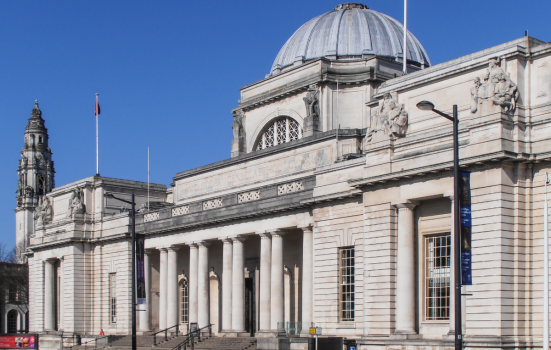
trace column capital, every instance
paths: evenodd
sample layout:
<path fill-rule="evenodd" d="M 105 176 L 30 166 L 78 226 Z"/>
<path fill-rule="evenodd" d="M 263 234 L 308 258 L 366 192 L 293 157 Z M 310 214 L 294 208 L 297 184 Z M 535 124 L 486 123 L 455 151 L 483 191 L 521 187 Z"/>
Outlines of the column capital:
<path fill-rule="evenodd" d="M 243 243 L 246 239 L 246 237 L 240 236 L 232 236 L 234 237 L 229 237 L 232 241 L 232 242 L 236 243 L 237 242 Z"/>
<path fill-rule="evenodd" d="M 232 238 L 230 237 L 226 237 L 218 239 L 223 242 L 225 244 L 232 244 L 233 242 Z"/>
<path fill-rule="evenodd" d="M 208 248 L 210 246 L 211 242 L 207 241 L 198 241 L 200 242 L 196 242 L 197 246 L 200 248 Z"/>
<path fill-rule="evenodd" d="M 313 232 L 313 225 L 311 224 L 307 225 L 296 226 L 298 227 L 296 228 L 303 230 L 301 231 Z"/>
<path fill-rule="evenodd" d="M 278 236 L 283 236 L 286 232 L 286 231 L 279 229 L 274 229 L 272 230 L 266 230 L 273 236 L 271 237 Z"/>
<path fill-rule="evenodd" d="M 179 246 L 178 246 L 170 246 L 166 248 L 168 252 L 169 251 L 177 252 L 180 248 Z"/>
<path fill-rule="evenodd" d="M 254 234 L 256 234 L 260 236 L 262 240 L 263 239 L 271 239 L 271 235 L 265 231 L 259 231 Z"/>
<path fill-rule="evenodd" d="M 168 250 L 168 248 L 166 247 L 157 247 L 156 249 L 162 252 L 167 252 Z"/>
<path fill-rule="evenodd" d="M 308 223 L 302 224 L 297 225 L 297 228 L 300 229 L 308 229 L 312 230 L 314 225 L 314 223 L 312 222 Z"/>
<path fill-rule="evenodd" d="M 402 202 L 392 203 L 393 206 L 400 210 L 405 209 L 403 210 L 408 210 L 412 211 L 419 203 L 414 201 L 406 201 Z"/>
<path fill-rule="evenodd" d="M 194 242 L 192 243 L 187 243 L 187 244 L 190 248 L 191 249 L 198 249 L 198 244 Z"/>
<path fill-rule="evenodd" d="M 155 251 L 157 249 L 151 248 L 146 248 L 145 250 L 144 248 L 144 253 L 145 255 L 149 255 Z"/>

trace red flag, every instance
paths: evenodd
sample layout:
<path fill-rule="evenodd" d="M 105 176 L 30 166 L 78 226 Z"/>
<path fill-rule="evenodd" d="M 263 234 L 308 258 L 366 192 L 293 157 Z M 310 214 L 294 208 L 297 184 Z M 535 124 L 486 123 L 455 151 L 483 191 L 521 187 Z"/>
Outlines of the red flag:
<path fill-rule="evenodd" d="M 95 113 L 95 115 L 97 115 L 101 114 L 101 111 L 99 103 L 96 102 Z"/>

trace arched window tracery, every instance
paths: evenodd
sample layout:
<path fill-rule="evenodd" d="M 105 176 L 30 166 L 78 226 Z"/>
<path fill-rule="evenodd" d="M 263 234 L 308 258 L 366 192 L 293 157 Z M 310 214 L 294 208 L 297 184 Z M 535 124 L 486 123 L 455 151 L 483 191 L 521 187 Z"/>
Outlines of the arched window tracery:
<path fill-rule="evenodd" d="M 279 144 L 286 143 L 292 141 L 297 140 L 302 138 L 302 129 L 299 123 L 295 120 L 289 117 L 284 117 L 276 119 L 270 123 L 258 139 L 255 150 L 260 150 L 275 146 Z"/>

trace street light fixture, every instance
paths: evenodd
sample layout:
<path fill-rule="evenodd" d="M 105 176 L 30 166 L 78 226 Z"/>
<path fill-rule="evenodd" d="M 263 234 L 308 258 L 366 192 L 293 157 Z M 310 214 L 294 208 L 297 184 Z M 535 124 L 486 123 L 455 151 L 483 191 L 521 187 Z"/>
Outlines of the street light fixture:
<path fill-rule="evenodd" d="M 133 192 L 130 201 L 116 197 L 110 192 L 107 192 L 103 194 L 105 198 L 110 198 L 118 200 L 131 205 L 132 230 L 131 235 L 132 254 L 131 261 L 132 266 L 131 270 L 132 280 L 132 284 L 131 288 L 132 294 L 131 301 L 132 299 L 132 350 L 136 350 L 136 307 L 135 274 L 135 248 L 136 244 L 135 223 L 135 197 Z"/>
<path fill-rule="evenodd" d="M 459 148 L 458 141 L 458 121 L 457 105 L 453 105 L 453 115 L 451 116 L 441 111 L 437 110 L 432 102 L 424 100 L 415 105 L 421 110 L 432 111 L 453 122 L 453 151 L 454 173 L 454 225 L 454 279 L 455 335 L 455 350 L 462 350 L 462 319 L 461 296 L 461 251 L 460 244 L 461 240 L 460 235 L 460 214 L 459 191 L 459 157 L 458 152 Z"/>

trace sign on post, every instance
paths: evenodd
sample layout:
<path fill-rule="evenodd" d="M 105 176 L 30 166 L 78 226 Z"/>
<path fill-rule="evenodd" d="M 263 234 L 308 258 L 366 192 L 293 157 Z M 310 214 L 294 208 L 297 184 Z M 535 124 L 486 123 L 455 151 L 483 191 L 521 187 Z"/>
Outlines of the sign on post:
<path fill-rule="evenodd" d="M 316 333 L 316 328 L 314 327 L 310 327 L 309 330 L 309 334 L 311 335 L 315 335 Z"/>
<path fill-rule="evenodd" d="M 145 240 L 145 234 L 136 234 L 136 260 L 137 294 L 137 304 L 146 304 L 146 296 L 145 277 L 144 256 L 145 254 L 144 250 Z"/>
<path fill-rule="evenodd" d="M 470 172 L 459 172 L 460 176 L 460 191 L 459 195 L 460 215 L 460 225 L 461 249 L 461 285 L 472 285 L 472 250 L 471 246 L 472 226 L 471 205 Z"/>

